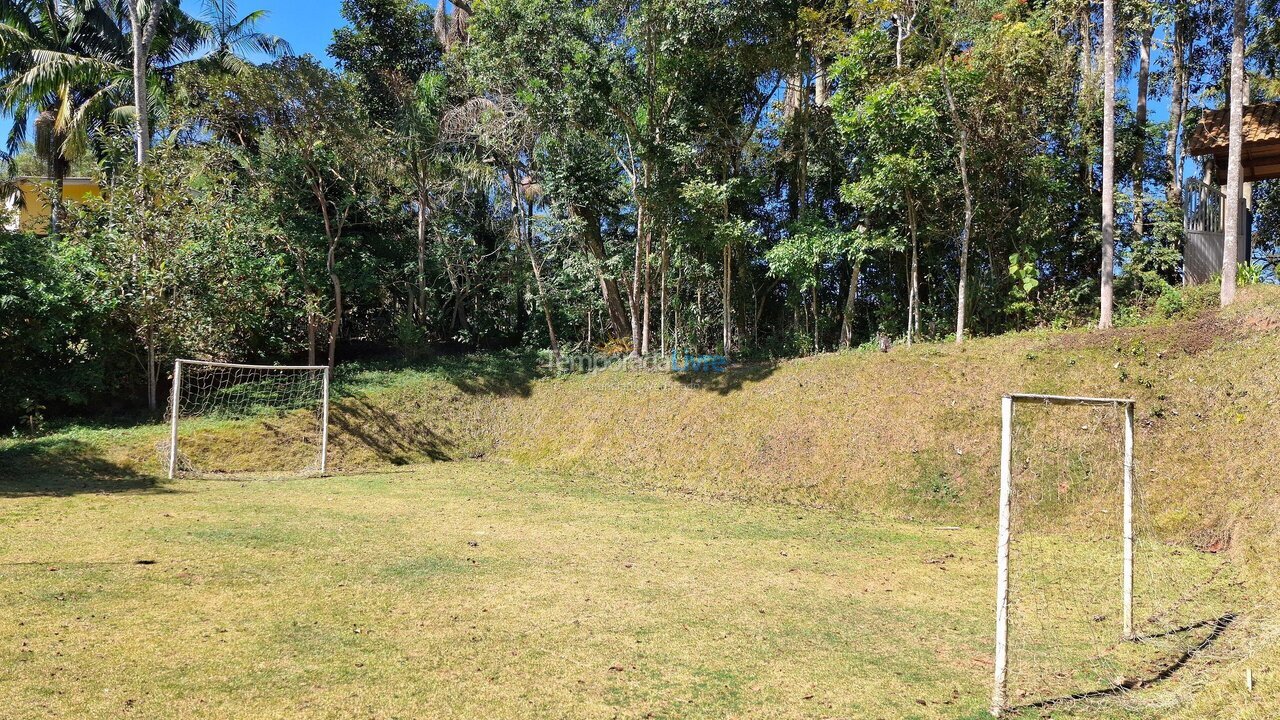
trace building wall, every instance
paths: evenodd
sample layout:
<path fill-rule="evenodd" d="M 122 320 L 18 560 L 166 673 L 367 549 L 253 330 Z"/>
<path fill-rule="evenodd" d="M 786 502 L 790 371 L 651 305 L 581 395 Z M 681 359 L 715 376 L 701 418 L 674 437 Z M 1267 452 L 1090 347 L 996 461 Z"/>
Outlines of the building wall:
<path fill-rule="evenodd" d="M 48 232 L 51 210 L 48 200 L 53 184 L 48 180 L 32 178 L 21 178 L 16 182 L 23 202 L 19 203 L 17 197 L 11 198 L 6 205 L 7 213 L 5 228 L 11 231 L 33 232 L 41 234 Z M 101 189 L 95 181 L 85 178 L 69 178 L 64 181 L 62 196 L 65 203 L 81 202 L 90 197 L 101 197 Z"/>

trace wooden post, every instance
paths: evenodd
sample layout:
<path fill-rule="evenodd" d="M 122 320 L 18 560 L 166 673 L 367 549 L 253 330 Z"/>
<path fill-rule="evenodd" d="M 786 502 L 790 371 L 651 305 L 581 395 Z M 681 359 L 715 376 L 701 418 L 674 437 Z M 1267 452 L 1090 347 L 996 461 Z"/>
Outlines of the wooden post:
<path fill-rule="evenodd" d="M 327 461 L 328 424 L 329 413 L 330 370 L 326 366 L 323 370 L 323 395 L 322 418 L 321 440 L 320 455 L 320 476 L 326 475 Z"/>
<path fill-rule="evenodd" d="M 1012 396 L 1005 396 L 1002 400 L 1001 475 L 997 556 L 997 585 L 994 683 L 991 710 L 993 716 L 1000 717 L 1006 705 L 1008 632 L 1008 607 L 1012 474 L 1012 428 L 1014 401 Z"/>
<path fill-rule="evenodd" d="M 168 475 L 168 479 L 174 480 L 177 456 L 178 425 L 180 406 L 179 408 L 180 398 L 182 360 L 175 360 L 172 384 L 170 409 L 171 419 Z"/>
<path fill-rule="evenodd" d="M 1134 404 L 1129 402 L 1125 406 L 1123 489 L 1123 597 L 1123 625 L 1124 639 L 1134 639 L 1133 618 L 1133 576 L 1134 554 L 1133 505 L 1134 500 L 1133 459 L 1134 427 Z"/>

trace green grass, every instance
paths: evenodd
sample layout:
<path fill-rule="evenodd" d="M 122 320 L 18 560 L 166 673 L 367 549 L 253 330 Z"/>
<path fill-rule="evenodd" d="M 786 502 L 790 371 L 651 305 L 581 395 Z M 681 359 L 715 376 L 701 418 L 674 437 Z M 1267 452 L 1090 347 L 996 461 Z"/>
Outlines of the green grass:
<path fill-rule="evenodd" d="M 145 484 L 107 479 L 83 489 L 40 473 L 0 481 L 0 688 L 5 717 L 455 718 L 977 718 L 987 705 L 991 667 L 992 535 L 989 527 L 941 528 L 925 524 L 851 518 L 848 513 L 703 498 L 486 463 L 449 463 L 379 474 L 279 481 L 193 480 Z M 1156 717 L 1143 707 L 1166 691 L 1158 687 L 1119 699 L 1056 710 L 1054 717 Z M 1096 555 L 1096 548 L 1059 537 L 1056 548 L 1079 564 Z M 1202 572 L 1213 560 L 1195 553 L 1179 557 L 1185 572 Z M 1078 679 L 1063 678 L 1061 692 L 1095 689 Z"/>

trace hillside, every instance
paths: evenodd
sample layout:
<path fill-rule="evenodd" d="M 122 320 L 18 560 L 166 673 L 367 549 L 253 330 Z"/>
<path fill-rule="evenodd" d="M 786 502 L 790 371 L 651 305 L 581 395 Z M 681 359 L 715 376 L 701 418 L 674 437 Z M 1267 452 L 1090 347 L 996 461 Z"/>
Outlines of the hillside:
<path fill-rule="evenodd" d="M 610 370 L 542 379 L 522 364 L 471 359 L 410 371 L 361 370 L 344 375 L 333 414 L 331 468 L 345 472 L 437 460 L 479 458 L 715 496 L 826 507 L 840 512 L 990 527 L 993 520 L 998 476 L 999 396 L 1010 391 L 1134 397 L 1138 400 L 1136 459 L 1149 525 L 1165 540 L 1227 555 L 1265 598 L 1280 570 L 1273 548 L 1280 535 L 1280 497 L 1267 444 L 1280 430 L 1275 404 L 1280 382 L 1280 291 L 1255 287 L 1228 313 L 1210 311 L 1157 324 L 1106 331 L 1036 331 L 954 344 L 899 346 L 887 354 L 853 351 L 779 363 L 741 366 L 717 376 Z M 21 494 L 24 482 L 39 476 L 84 484 L 155 484 L 160 465 L 155 449 L 164 429 L 151 426 L 122 429 L 78 430 L 33 440 L 9 440 L 0 445 L 0 474 L 7 494 Z M 1224 652 L 1221 674 L 1198 702 L 1230 704 L 1246 665 L 1258 672 L 1280 660 L 1272 613 L 1264 610 L 1246 618 L 1247 644 Z M 261 455 L 278 452 L 272 439 L 282 421 L 222 425 L 205 440 L 227 458 L 227 471 L 251 469 Z M 1020 454 L 1050 457 L 1084 441 L 1064 425 L 1039 425 L 1021 441 Z M 1084 511 L 1069 506 L 1052 520 L 1068 528 Z"/>

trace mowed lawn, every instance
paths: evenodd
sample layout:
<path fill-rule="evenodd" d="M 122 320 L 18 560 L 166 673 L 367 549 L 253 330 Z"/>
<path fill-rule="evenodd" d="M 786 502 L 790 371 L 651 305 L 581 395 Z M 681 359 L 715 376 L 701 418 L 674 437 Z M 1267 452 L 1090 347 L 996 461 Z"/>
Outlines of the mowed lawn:
<path fill-rule="evenodd" d="M 28 485 L 0 482 L 0 710 L 5 718 L 202 717 L 249 718 L 980 718 L 988 702 L 991 667 L 994 539 L 990 528 L 952 529 L 866 520 L 825 511 L 721 501 L 522 470 L 492 463 L 469 462 L 412 468 L 389 474 L 289 480 L 187 480 L 111 493 L 108 486 L 43 493 Z"/>

